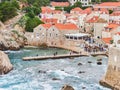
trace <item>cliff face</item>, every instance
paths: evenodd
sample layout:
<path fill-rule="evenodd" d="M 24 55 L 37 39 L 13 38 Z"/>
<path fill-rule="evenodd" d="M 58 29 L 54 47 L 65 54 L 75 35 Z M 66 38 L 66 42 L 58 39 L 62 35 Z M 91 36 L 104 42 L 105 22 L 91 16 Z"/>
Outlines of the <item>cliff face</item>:
<path fill-rule="evenodd" d="M 116 47 L 113 47 L 109 49 L 109 59 L 107 71 L 105 77 L 104 76 L 103 80 L 100 81 L 100 84 L 104 85 L 104 86 L 112 88 L 114 90 L 120 90 L 120 49 Z"/>
<path fill-rule="evenodd" d="M 24 34 L 21 32 L 13 30 L 9 31 L 3 31 L 5 30 L 1 31 L 0 32 L 0 50 L 16 50 L 20 49 L 20 47 L 24 46 L 25 40 Z"/>
<path fill-rule="evenodd" d="M 0 74 L 6 74 L 7 73 L 11 70 L 12 70 L 13 67 L 11 63 L 10 62 L 10 61 L 7 55 L 2 51 L 0 51 Z"/>

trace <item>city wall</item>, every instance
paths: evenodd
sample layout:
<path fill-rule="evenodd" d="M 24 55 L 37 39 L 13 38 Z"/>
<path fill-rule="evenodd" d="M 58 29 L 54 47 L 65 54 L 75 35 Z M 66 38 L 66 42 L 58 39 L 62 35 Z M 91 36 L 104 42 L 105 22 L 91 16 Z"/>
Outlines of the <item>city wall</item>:
<path fill-rule="evenodd" d="M 101 81 L 100 82 L 101 85 L 111 88 L 113 90 L 120 90 L 120 48 L 114 47 L 113 47 L 109 49 L 109 56 L 108 67 L 105 75 Z"/>

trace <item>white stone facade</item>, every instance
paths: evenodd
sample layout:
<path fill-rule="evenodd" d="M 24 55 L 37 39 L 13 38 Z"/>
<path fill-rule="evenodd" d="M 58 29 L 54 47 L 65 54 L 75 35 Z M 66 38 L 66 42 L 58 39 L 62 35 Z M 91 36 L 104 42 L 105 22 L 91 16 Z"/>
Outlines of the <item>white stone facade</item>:
<path fill-rule="evenodd" d="M 102 32 L 104 28 L 107 24 L 108 23 L 94 23 L 94 37 L 100 37 L 101 39 L 102 35 Z"/>
<path fill-rule="evenodd" d="M 91 6 L 91 0 L 70 0 L 68 1 L 72 4 L 70 5 L 74 5 L 74 3 L 77 3 L 75 2 L 80 1 L 82 4 L 82 6 Z"/>
<path fill-rule="evenodd" d="M 38 44 L 39 45 L 44 44 L 42 43 L 46 43 L 47 39 L 46 38 L 46 30 L 47 32 L 46 28 L 45 28 L 41 25 L 35 28 L 34 29 L 34 38 Z"/>

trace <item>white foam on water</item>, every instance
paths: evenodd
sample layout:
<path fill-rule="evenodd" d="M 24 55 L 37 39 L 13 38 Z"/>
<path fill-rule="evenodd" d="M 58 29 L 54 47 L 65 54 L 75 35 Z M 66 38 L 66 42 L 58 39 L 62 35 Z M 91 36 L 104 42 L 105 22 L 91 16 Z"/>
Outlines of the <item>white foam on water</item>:
<path fill-rule="evenodd" d="M 60 79 L 64 79 L 65 77 L 72 76 L 64 71 L 58 70 L 54 70 L 56 71 L 49 70 L 48 73 L 53 73 L 58 76 L 59 76 Z"/>
<path fill-rule="evenodd" d="M 4 89 L 0 88 L 0 90 L 7 90 L 5 89 Z"/>
<path fill-rule="evenodd" d="M 44 88 L 44 90 L 52 90 L 52 86 L 49 84 L 43 83 L 42 85 Z"/>

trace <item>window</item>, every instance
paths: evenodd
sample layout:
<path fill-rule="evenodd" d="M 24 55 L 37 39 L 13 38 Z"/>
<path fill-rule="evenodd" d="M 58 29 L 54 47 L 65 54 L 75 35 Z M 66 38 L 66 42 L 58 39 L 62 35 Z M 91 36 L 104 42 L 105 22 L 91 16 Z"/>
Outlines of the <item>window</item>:
<path fill-rule="evenodd" d="M 87 3 L 84 4 L 87 5 Z"/>
<path fill-rule="evenodd" d="M 38 32 L 36 35 L 37 38 L 40 36 Z"/>

